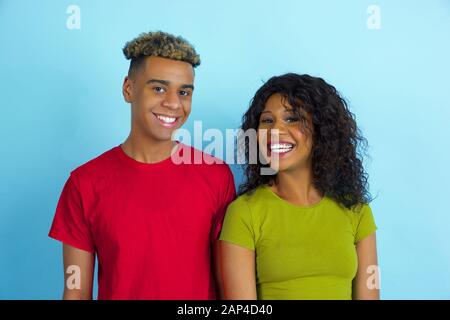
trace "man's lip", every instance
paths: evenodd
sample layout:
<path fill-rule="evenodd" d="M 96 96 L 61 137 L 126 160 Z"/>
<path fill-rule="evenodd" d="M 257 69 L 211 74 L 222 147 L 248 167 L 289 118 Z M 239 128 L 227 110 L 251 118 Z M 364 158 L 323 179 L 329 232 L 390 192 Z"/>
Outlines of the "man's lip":
<path fill-rule="evenodd" d="M 155 117 L 158 122 L 163 126 L 167 128 L 172 128 L 176 126 L 181 118 L 181 116 L 173 116 L 165 115 L 157 113 L 152 112 L 152 113 Z M 175 118 L 175 121 L 171 123 L 166 123 L 157 117 L 160 116 Z"/>
<path fill-rule="evenodd" d="M 168 115 L 151 112 L 156 116 L 162 116 L 166 117 L 175 118 L 177 119 L 181 117 L 182 116 L 177 115 L 179 116 L 175 115 Z"/>

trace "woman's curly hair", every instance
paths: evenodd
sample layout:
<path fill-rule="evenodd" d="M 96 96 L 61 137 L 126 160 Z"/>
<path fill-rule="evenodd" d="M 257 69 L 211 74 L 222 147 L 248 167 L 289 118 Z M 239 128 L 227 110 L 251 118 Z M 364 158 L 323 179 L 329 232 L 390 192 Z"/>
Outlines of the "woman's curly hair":
<path fill-rule="evenodd" d="M 300 119 L 302 130 L 306 128 L 312 133 L 312 148 L 311 153 L 313 180 L 314 185 L 322 194 L 327 196 L 349 209 L 371 201 L 371 197 L 368 190 L 368 176 L 361 164 L 367 148 L 367 141 L 361 134 L 356 124 L 354 116 L 349 110 L 347 104 L 334 87 L 321 78 L 291 73 L 285 75 L 272 77 L 257 91 L 250 104 L 249 108 L 243 117 L 241 128 L 244 132 L 249 129 L 258 129 L 261 114 L 269 97 L 274 94 L 281 94 L 292 107 Z M 240 148 L 244 149 L 245 162 L 244 166 L 245 180 L 239 187 L 239 195 L 250 194 L 258 187 L 264 184 L 271 185 L 275 182 L 276 175 L 260 175 L 261 169 L 264 165 L 258 159 L 256 164 L 249 164 L 249 139 L 240 142 Z M 311 116 L 312 128 L 308 127 L 308 122 L 304 112 Z"/>

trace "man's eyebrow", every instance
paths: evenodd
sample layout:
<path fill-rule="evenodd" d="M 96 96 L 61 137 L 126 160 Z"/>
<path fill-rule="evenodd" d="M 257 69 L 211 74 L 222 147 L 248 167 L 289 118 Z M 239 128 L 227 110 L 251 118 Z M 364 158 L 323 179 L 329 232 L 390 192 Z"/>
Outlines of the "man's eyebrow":
<path fill-rule="evenodd" d="M 185 84 L 181 86 L 181 88 L 186 89 L 190 88 L 190 89 L 194 90 L 194 86 L 191 84 Z"/>
<path fill-rule="evenodd" d="M 170 81 L 158 79 L 151 79 L 146 82 L 148 84 L 155 83 L 164 84 L 162 85 L 168 86 L 170 85 Z M 194 86 L 191 84 L 184 84 L 180 87 L 183 89 L 187 89 L 188 88 L 194 90 Z"/>
<path fill-rule="evenodd" d="M 153 83 L 157 83 L 162 84 L 167 86 L 171 83 L 169 81 L 165 80 L 153 79 L 151 79 L 146 82 L 148 84 Z"/>

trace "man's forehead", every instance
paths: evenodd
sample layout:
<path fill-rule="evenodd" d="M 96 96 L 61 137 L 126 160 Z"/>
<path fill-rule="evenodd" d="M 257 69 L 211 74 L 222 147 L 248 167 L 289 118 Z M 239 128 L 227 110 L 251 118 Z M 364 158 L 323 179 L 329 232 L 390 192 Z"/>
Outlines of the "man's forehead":
<path fill-rule="evenodd" d="M 194 79 L 194 74 L 193 69 L 191 65 L 187 63 L 174 60 L 166 59 L 152 59 L 156 57 L 148 57 L 151 58 L 146 61 L 145 71 L 144 69 L 143 75 L 146 81 L 153 79 L 166 81 L 170 84 L 192 84 Z"/>
<path fill-rule="evenodd" d="M 145 63 L 146 69 L 153 70 L 151 69 L 158 70 L 171 69 L 175 70 L 179 70 L 180 72 L 184 72 L 193 73 L 193 66 L 187 62 L 176 60 L 165 58 L 154 56 L 149 56 L 145 61 Z"/>

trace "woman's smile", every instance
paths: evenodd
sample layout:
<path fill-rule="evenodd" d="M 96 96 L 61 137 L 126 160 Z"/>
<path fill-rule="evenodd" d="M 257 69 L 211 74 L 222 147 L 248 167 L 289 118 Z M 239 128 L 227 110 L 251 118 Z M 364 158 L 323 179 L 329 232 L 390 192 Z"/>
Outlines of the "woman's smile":
<path fill-rule="evenodd" d="M 272 143 L 270 142 L 267 144 L 268 156 L 271 157 L 272 153 L 279 157 L 280 158 L 284 158 L 290 155 L 293 150 L 295 149 L 296 145 L 295 143 L 281 141 L 277 143 Z"/>

